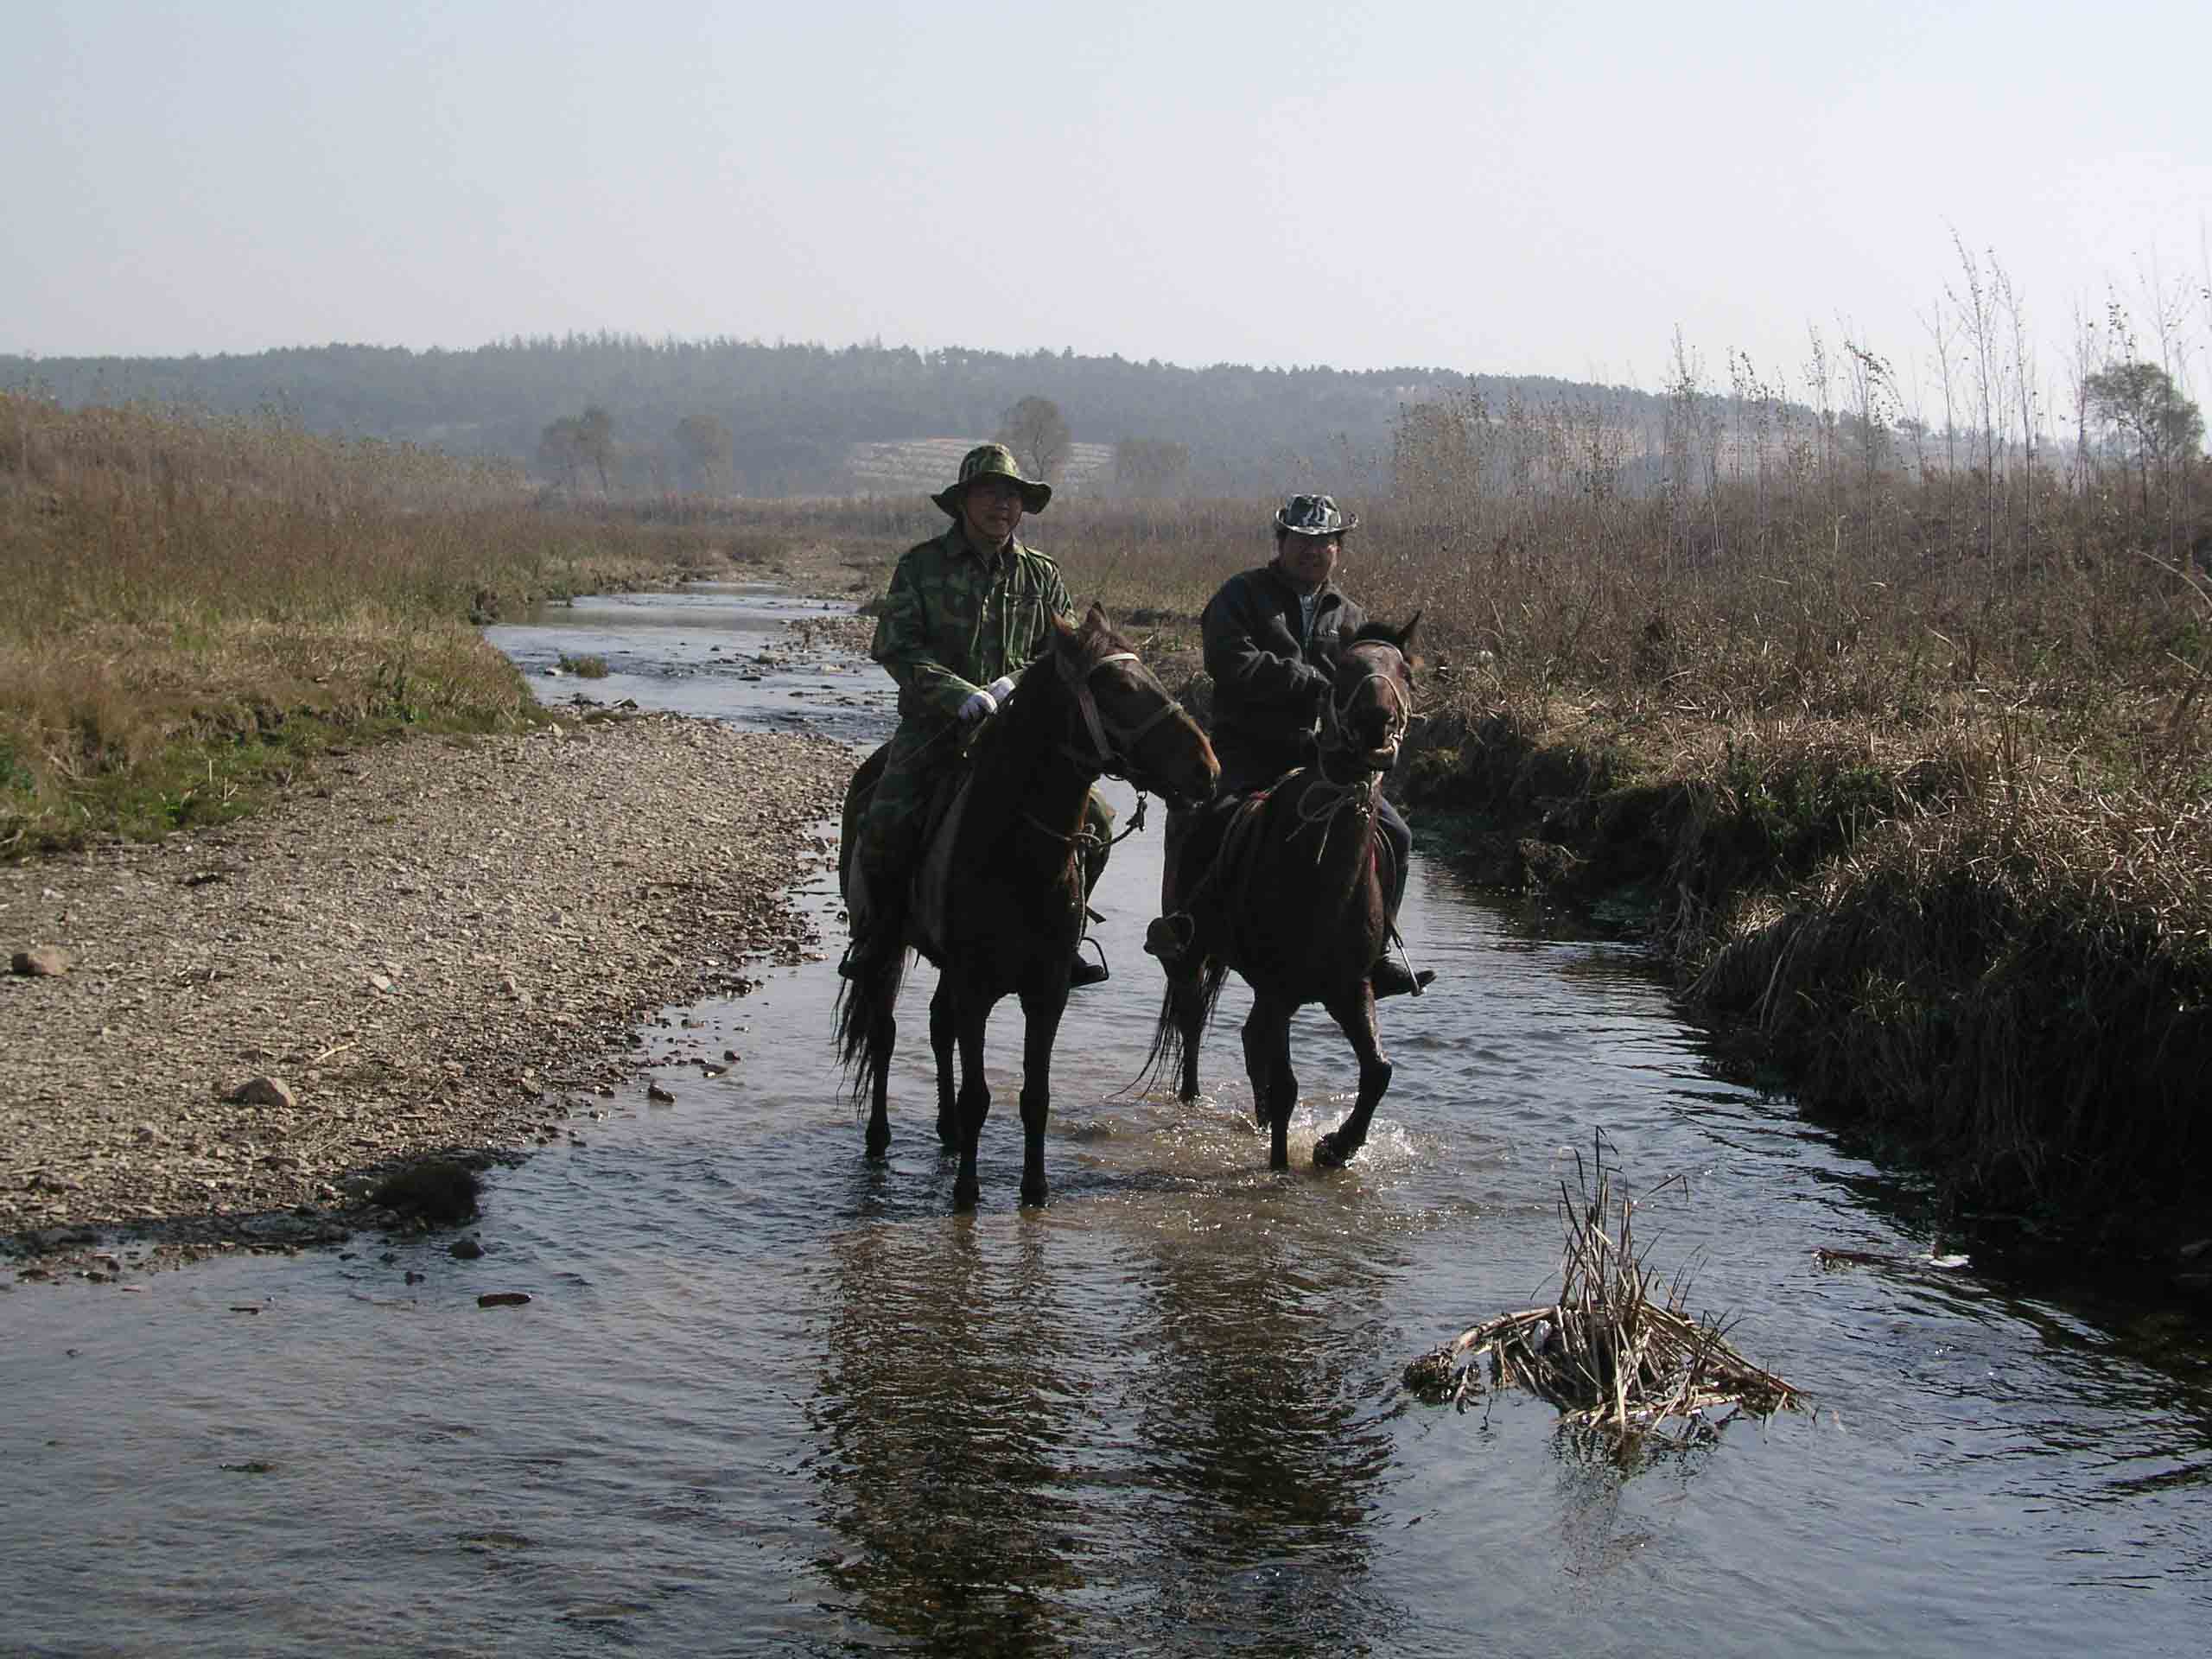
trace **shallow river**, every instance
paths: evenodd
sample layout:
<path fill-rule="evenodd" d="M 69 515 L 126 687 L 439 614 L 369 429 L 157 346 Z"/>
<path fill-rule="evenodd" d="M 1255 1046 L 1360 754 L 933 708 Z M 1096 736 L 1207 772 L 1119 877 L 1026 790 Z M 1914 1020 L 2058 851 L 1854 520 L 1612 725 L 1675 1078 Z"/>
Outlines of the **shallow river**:
<path fill-rule="evenodd" d="M 1396 1077 L 1368 1148 L 1344 1173 L 1269 1174 L 1236 1058 L 1236 987 L 1208 1039 L 1203 1101 L 1134 1092 L 1160 982 L 1137 944 L 1158 887 L 1156 825 L 1119 846 L 1098 899 L 1114 979 L 1073 1001 L 1056 1062 L 1048 1209 L 1019 1211 L 1019 1014 L 996 1019 L 980 1211 L 950 1215 L 952 1166 L 937 1149 L 918 975 L 894 1074 L 893 1156 L 871 1167 L 828 1052 L 832 962 L 776 970 L 747 998 L 677 1010 L 644 1031 L 674 1105 L 629 1092 L 568 1143 L 492 1178 L 475 1262 L 453 1260 L 443 1236 L 303 1256 L 226 1260 L 111 1286 L 0 1292 L 0 1651 L 11 1654 L 961 1653 L 1507 1654 L 2202 1653 L 2212 1623 L 2212 1394 L 2202 1336 L 2085 1300 L 2024 1298 L 1941 1255 L 1912 1190 L 1840 1151 L 1788 1105 L 1717 1081 L 1640 952 L 1557 919 L 1503 912 L 1440 861 L 1416 859 L 1405 931 L 1436 992 L 1384 1006 Z M 1397 1387 L 1406 1361 L 1484 1316 L 1546 1300 L 1559 1249 L 1558 1187 L 1599 1129 L 1637 1189 L 1687 1178 L 1638 1214 L 1655 1264 L 1691 1269 L 1694 1306 L 1733 1316 L 1738 1345 L 1815 1395 L 1818 1414 L 1733 1423 L 1707 1448 L 1618 1468 L 1523 1398 L 1457 1413 L 1414 1403 Z M 781 623 L 821 608 L 728 589 L 583 603 L 492 634 L 534 674 L 563 652 L 606 656 L 607 680 L 534 679 L 550 701 L 575 693 L 868 739 L 888 730 L 887 682 L 867 666 L 774 651 Z M 1349 1106 L 1352 1058 L 1323 1017 L 1299 1021 L 1294 1164 Z M 801 894 L 831 954 L 842 938 L 830 881 Z M 1899 1257 L 1892 1265 L 1823 1268 L 1816 1246 Z M 481 1309 L 479 1293 L 512 1288 L 530 1305 Z"/>

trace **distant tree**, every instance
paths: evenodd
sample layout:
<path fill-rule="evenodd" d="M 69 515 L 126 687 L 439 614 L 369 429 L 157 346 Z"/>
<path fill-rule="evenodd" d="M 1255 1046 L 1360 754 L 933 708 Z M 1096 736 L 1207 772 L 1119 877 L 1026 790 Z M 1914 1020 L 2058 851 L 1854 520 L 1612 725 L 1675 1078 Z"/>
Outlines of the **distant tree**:
<path fill-rule="evenodd" d="M 1023 397 L 1006 410 L 996 440 L 1012 448 L 1027 470 L 1035 477 L 1054 481 L 1071 451 L 1071 436 L 1057 404 L 1033 394 Z"/>
<path fill-rule="evenodd" d="M 548 423 L 542 430 L 537 454 L 539 463 L 563 486 L 573 493 L 578 485 L 578 474 L 583 457 L 578 419 L 567 416 Z"/>
<path fill-rule="evenodd" d="M 576 442 L 582 455 L 593 463 L 599 476 L 602 494 L 609 491 L 609 467 L 614 456 L 613 423 L 612 416 L 602 407 L 594 404 L 587 407 L 577 423 Z"/>
<path fill-rule="evenodd" d="M 2139 359 L 2119 364 L 2088 376 L 2083 387 L 2090 413 L 2118 436 L 2136 463 L 2147 512 L 2149 471 L 2194 455 L 2202 443 L 2204 428 L 2198 405 L 2183 396 L 2164 367 Z"/>
<path fill-rule="evenodd" d="M 694 488 L 705 489 L 719 486 L 725 480 L 732 454 L 733 442 L 728 428 L 717 417 L 710 414 L 691 414 L 678 422 L 675 435 L 677 450 L 684 464 L 688 483 Z"/>
<path fill-rule="evenodd" d="M 1192 456 L 1186 446 L 1172 441 L 1124 438 L 1114 448 L 1114 473 L 1116 487 L 1122 494 L 1153 499 L 1166 498 L 1179 493 L 1187 474 Z"/>

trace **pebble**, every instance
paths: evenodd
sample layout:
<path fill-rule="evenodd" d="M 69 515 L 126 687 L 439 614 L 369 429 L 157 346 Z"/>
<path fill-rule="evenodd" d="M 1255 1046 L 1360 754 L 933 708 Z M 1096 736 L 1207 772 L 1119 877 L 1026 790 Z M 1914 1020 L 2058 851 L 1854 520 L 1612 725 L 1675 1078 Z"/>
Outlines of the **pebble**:
<path fill-rule="evenodd" d="M 0 870 L 0 917 L 74 967 L 0 1003 L 0 1230 L 35 1258 L 71 1247 L 33 1241 L 57 1227 L 151 1224 L 177 1251 L 245 1239 L 288 1248 L 335 1224 L 283 1213 L 413 1153 L 526 1144 L 547 1109 L 528 1089 L 469 1087 L 469 1079 L 634 1076 L 645 1057 L 623 1051 L 638 1022 L 718 988 L 721 971 L 701 964 L 741 954 L 796 963 L 817 943 L 785 891 L 822 853 L 816 832 L 850 774 L 850 752 L 823 737 L 739 733 L 712 722 L 649 714 L 575 728 L 567 741 L 421 736 L 364 748 L 257 817 L 157 844 L 112 842 Z M 276 1214 L 300 1233 L 250 1233 L 245 1221 Z M 99 1066 L 85 1066 L 87 1034 L 108 1029 Z M 721 826 L 702 822 L 700 798 L 720 803 Z M 191 888 L 187 878 L 219 867 L 222 882 Z M 285 1080 L 314 1075 L 308 1094 Z"/>

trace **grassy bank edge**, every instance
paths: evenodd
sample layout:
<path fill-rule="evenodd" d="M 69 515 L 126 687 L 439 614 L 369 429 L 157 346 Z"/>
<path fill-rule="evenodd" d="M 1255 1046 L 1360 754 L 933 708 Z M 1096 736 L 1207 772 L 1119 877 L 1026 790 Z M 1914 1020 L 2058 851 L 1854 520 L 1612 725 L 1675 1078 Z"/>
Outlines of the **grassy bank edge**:
<path fill-rule="evenodd" d="M 706 579 L 771 575 L 757 550 L 706 548 L 690 540 L 651 554 L 626 551 L 487 568 L 471 592 L 455 591 L 446 615 L 429 607 L 374 611 L 351 619 L 341 649 L 316 640 L 312 627 L 266 625 L 254 617 L 205 621 L 197 646 L 163 665 L 161 688 L 116 687 L 111 699 L 80 696 L 68 715 L 83 740 L 80 763 L 58 777 L 59 767 L 36 765 L 0 727 L 0 858 L 19 859 L 73 849 L 110 837 L 142 841 L 249 816 L 312 777 L 316 761 L 410 735 L 486 734 L 539 727 L 558 716 L 535 699 L 520 670 L 481 636 L 480 627 L 543 602 L 562 603 L 581 594 L 650 591 Z M 194 677 L 200 664 L 212 660 L 229 667 Z M 144 660 L 145 640 L 130 646 Z"/>
<path fill-rule="evenodd" d="M 1670 769 L 1669 758 L 1493 715 L 1480 720 L 1446 712 L 1415 733 L 1391 791 L 1415 810 L 1416 836 L 1441 814 L 1452 855 L 1485 885 L 1640 917 L 1690 1016 L 1713 1031 L 1737 1079 L 1781 1092 L 1868 1156 L 1929 1173 L 1956 1225 L 2018 1256 L 2162 1262 L 2176 1291 L 2206 1297 L 2206 1138 L 2199 1102 L 2212 1051 L 2201 940 L 2168 938 L 2152 918 L 2047 882 L 2025 847 L 2005 845 L 2012 803 L 1990 798 L 1969 757 L 1897 769 L 1798 742 L 1734 747 L 1719 775 Z"/>

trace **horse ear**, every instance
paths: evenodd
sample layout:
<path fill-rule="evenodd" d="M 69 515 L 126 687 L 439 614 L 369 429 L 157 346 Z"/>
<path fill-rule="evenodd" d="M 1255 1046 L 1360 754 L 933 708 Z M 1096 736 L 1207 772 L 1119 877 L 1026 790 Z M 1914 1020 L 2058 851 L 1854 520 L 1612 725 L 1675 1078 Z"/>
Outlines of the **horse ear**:
<path fill-rule="evenodd" d="M 1077 651 L 1082 635 L 1082 627 L 1055 614 L 1051 616 L 1051 632 L 1046 643 L 1045 653 L 1065 657 Z"/>
<path fill-rule="evenodd" d="M 1422 613 L 1420 610 L 1416 610 L 1413 616 L 1396 634 L 1396 644 L 1402 655 L 1407 653 L 1409 644 Z"/>
<path fill-rule="evenodd" d="M 1083 626 L 1086 632 L 1112 632 L 1112 626 L 1100 602 L 1094 601 L 1090 606 L 1084 620 Z"/>

